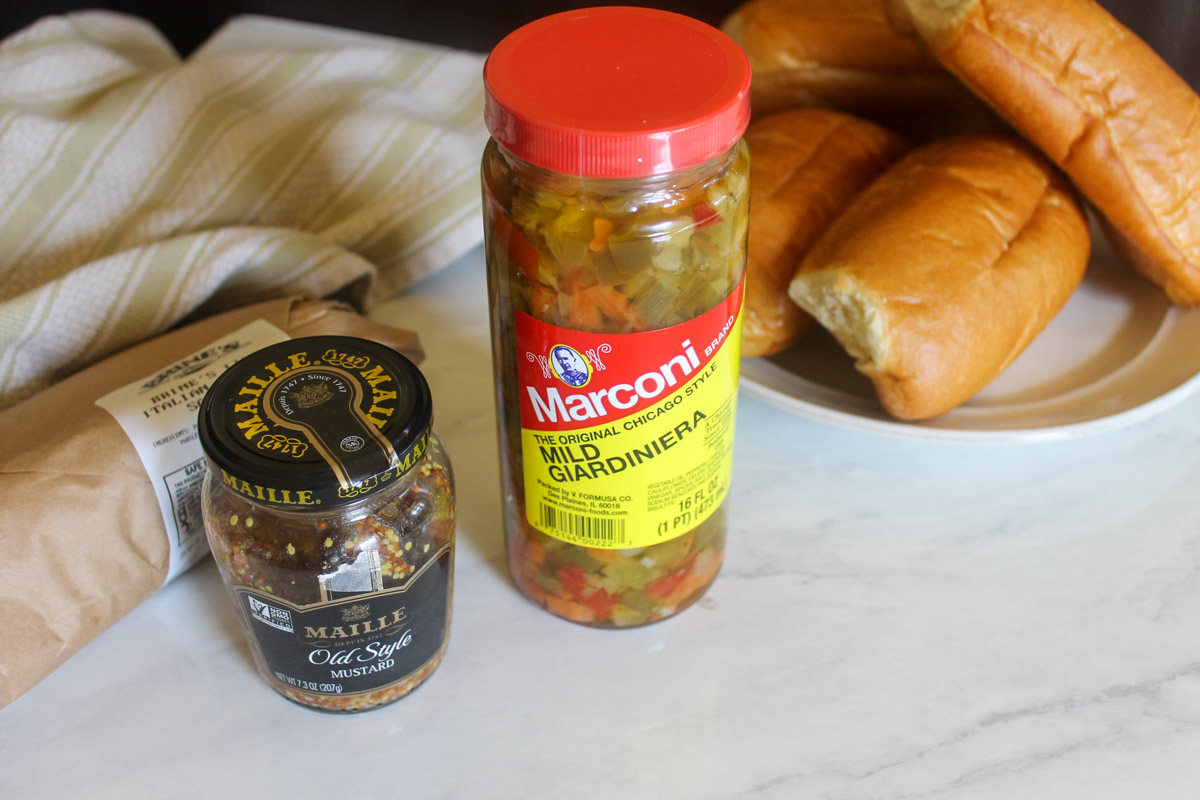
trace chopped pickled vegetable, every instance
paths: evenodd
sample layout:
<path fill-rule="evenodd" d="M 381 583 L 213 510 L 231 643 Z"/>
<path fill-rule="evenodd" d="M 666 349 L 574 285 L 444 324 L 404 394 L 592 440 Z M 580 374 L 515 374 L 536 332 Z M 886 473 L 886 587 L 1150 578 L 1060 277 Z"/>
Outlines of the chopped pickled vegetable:
<path fill-rule="evenodd" d="M 706 202 L 701 201 L 693 207 L 693 218 L 698 229 L 719 222 L 723 219 L 712 206 Z"/>

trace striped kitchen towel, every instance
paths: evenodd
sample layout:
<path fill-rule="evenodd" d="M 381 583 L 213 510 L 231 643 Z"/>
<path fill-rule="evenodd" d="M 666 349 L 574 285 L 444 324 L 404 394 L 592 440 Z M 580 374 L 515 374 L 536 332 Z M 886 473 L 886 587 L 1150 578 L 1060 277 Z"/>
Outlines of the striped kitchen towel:
<path fill-rule="evenodd" d="M 482 120 L 482 56 L 411 42 L 259 17 L 236 17 L 184 62 L 155 29 L 137 18 L 106 12 L 83 12 L 44 19 L 0 43 L 0 408 L 97 359 L 190 317 L 285 294 L 326 295 L 342 288 L 364 307 L 448 263 L 482 241 L 478 161 L 486 138 Z"/>

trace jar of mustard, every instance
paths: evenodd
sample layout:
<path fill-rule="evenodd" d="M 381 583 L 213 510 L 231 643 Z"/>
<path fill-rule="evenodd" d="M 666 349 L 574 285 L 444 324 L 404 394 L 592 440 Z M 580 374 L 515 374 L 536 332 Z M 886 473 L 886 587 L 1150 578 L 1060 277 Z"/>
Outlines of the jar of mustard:
<path fill-rule="evenodd" d="M 450 461 L 432 426 L 432 400 L 427 382 L 411 360 L 380 344 L 351 337 L 321 336 L 283 341 L 245 357 L 215 381 L 200 407 L 199 432 L 209 467 L 203 486 L 203 516 L 209 542 L 263 680 L 286 698 L 310 708 L 334 712 L 356 712 L 389 704 L 409 693 L 434 671 L 446 650 L 451 614 L 455 520 L 454 488 Z"/>

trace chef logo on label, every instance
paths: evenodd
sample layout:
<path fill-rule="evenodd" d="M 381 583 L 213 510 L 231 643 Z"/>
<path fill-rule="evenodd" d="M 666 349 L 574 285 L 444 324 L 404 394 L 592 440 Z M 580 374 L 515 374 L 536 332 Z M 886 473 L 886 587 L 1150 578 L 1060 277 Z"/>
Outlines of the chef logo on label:
<path fill-rule="evenodd" d="M 574 349 L 566 345 L 559 344 L 553 346 L 550 351 L 550 362 L 552 370 L 558 378 L 571 387 L 578 388 L 585 386 L 591 378 L 591 370 L 587 360 Z"/>
<path fill-rule="evenodd" d="M 290 633 L 294 632 L 290 612 L 286 610 L 277 608 L 251 597 L 247 597 L 251 616 L 259 621 L 276 628 Z"/>

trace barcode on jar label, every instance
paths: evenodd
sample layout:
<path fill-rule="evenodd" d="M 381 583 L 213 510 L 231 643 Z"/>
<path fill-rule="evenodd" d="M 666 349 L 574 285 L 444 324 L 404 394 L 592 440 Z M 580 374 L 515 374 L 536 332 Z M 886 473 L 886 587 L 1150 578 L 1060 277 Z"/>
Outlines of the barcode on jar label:
<path fill-rule="evenodd" d="M 559 535 L 577 544 L 623 544 L 625 540 L 625 520 L 600 518 L 568 512 L 543 503 L 539 505 L 542 525 L 554 531 Z"/>

